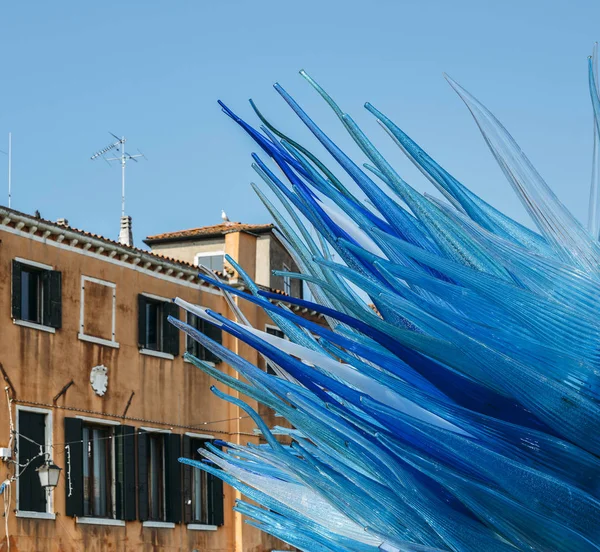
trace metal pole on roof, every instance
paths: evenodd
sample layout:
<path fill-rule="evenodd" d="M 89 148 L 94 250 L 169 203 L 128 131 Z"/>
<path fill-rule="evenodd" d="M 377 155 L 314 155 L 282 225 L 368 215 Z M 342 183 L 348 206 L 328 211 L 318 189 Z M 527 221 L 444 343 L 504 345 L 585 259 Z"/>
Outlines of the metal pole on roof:
<path fill-rule="evenodd" d="M 12 196 L 11 191 L 12 169 L 12 134 L 10 131 L 8 134 L 8 207 L 11 208 L 11 198 Z"/>

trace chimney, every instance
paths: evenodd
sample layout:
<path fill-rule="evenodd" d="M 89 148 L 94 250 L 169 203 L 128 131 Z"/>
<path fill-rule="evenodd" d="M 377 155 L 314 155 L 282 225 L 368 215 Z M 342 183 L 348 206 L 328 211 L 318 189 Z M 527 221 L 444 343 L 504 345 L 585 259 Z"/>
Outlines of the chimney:
<path fill-rule="evenodd" d="M 65 218 L 58 218 L 56 222 L 57 225 L 68 227 L 69 224 L 67 219 Z"/>
<path fill-rule="evenodd" d="M 133 247 L 132 219 L 130 216 L 122 216 L 121 218 L 119 238 L 118 239 L 119 243 L 124 245 Z"/>

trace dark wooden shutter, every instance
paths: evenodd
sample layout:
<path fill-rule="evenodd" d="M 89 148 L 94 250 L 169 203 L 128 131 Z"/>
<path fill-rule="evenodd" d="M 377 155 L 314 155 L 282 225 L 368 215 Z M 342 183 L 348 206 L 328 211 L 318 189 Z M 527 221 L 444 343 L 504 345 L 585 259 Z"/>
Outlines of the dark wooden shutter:
<path fill-rule="evenodd" d="M 43 283 L 43 320 L 43 324 L 57 329 L 61 327 L 62 319 L 62 278 L 61 272 L 49 270 L 42 273 Z"/>
<path fill-rule="evenodd" d="M 66 492 L 66 515 L 73 517 L 83 515 L 83 465 L 82 420 L 75 418 L 68 418 L 64 418 L 65 448 L 68 444 L 69 450 L 65 450 L 65 477 L 64 481 Z M 70 454 L 70 469 L 68 462 Z"/>
<path fill-rule="evenodd" d="M 182 463 L 183 481 L 182 491 L 183 499 L 183 521 L 190 524 L 193 520 L 193 510 L 192 506 L 193 494 L 193 467 Z M 185 458 L 192 459 L 192 453 L 191 440 L 189 436 L 185 435 L 182 438 L 182 456 Z"/>
<path fill-rule="evenodd" d="M 179 355 L 179 349 L 180 333 L 178 329 L 166 319 L 170 316 L 179 320 L 179 307 L 174 303 L 168 303 L 166 302 L 162 304 L 163 326 L 163 351 L 171 354 L 175 356 Z"/>
<path fill-rule="evenodd" d="M 148 433 L 140 429 L 137 436 L 137 447 L 138 457 L 137 461 L 138 469 L 138 517 L 140 521 L 147 521 L 149 518 L 149 505 L 148 482 Z"/>
<path fill-rule="evenodd" d="M 30 462 L 27 468 L 23 470 L 17 480 L 19 493 L 18 508 L 21 511 L 46 512 L 46 492 L 42 487 L 36 469 L 44 463 L 44 458 L 39 456 L 40 447 L 35 443 L 45 444 L 46 438 L 46 414 L 18 410 L 18 417 L 19 432 L 24 438 L 18 440 L 18 461 L 22 465 Z"/>
<path fill-rule="evenodd" d="M 166 506 L 166 521 L 176 523 L 180 523 L 182 519 L 181 473 L 181 465 L 178 460 L 181 455 L 181 436 L 178 434 L 165 434 L 165 457 L 166 461 L 165 470 Z"/>
<path fill-rule="evenodd" d="M 220 344 L 222 344 L 222 330 L 221 328 L 203 320 L 203 332 L 206 336 Z M 208 350 L 205 350 L 205 360 L 217 364 L 221 362 L 220 358 Z"/>
<path fill-rule="evenodd" d="M 135 428 L 131 426 L 120 426 L 115 428 L 116 443 L 116 503 L 117 507 L 116 518 L 127 521 L 132 521 L 136 519 L 136 487 L 135 476 L 136 472 L 135 465 Z"/>
<path fill-rule="evenodd" d="M 207 474 L 208 496 L 209 505 L 208 512 L 208 525 L 222 526 L 224 523 L 224 496 L 223 481 L 219 478 L 209 473 Z M 220 449 L 222 447 L 216 447 Z"/>
<path fill-rule="evenodd" d="M 141 294 L 138 294 L 138 344 L 139 348 L 146 348 L 146 326 L 147 322 L 146 315 L 146 308 L 147 298 Z"/>
<path fill-rule="evenodd" d="M 17 320 L 21 319 L 21 295 L 22 291 L 21 284 L 22 264 L 17 261 L 13 260 L 12 263 L 12 317 Z"/>

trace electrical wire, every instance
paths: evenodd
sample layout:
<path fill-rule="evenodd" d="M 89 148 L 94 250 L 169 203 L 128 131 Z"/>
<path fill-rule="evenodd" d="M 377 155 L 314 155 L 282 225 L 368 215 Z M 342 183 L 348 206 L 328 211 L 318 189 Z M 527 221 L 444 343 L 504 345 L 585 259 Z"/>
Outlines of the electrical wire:
<path fill-rule="evenodd" d="M 55 443 L 48 445 L 43 445 L 23 434 L 15 431 L 14 434 L 20 438 L 22 438 L 40 447 L 42 451 L 45 448 L 59 449 L 59 447 L 64 448 L 70 445 L 79 444 L 86 442 L 84 439 L 71 441 L 60 443 Z M 108 440 L 115 438 L 123 439 L 136 436 L 134 432 L 129 435 L 120 435 L 118 436 L 112 435 L 105 437 L 99 437 L 95 439 L 95 441 Z M 251 416 L 246 415 L 242 416 L 209 422 L 205 422 L 202 424 L 207 425 L 229 421 L 233 421 L 248 418 Z M 226 433 L 229 435 L 242 435 L 255 437 L 254 434 L 243 432 Z M 35 459 L 48 453 L 43 452 L 40 453 L 28 461 L 24 466 L 26 467 Z M 63 450 L 55 450 L 55 453 L 61 454 Z M 202 426 L 195 426 L 195 428 L 199 428 Z M 106 426 L 109 427 L 117 427 L 115 426 Z"/>

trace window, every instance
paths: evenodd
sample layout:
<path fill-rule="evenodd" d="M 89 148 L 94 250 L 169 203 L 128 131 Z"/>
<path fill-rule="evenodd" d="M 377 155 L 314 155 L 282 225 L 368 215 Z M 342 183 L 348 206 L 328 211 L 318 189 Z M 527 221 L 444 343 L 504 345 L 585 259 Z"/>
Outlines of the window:
<path fill-rule="evenodd" d="M 291 277 L 289 276 L 283 276 L 283 290 L 286 294 L 291 296 Z M 286 265 L 284 263 L 283 267 L 283 271 L 286 272 L 290 272 L 290 268 Z"/>
<path fill-rule="evenodd" d="M 277 328 L 270 326 L 266 326 L 266 333 L 281 338 L 285 338 L 284 332 Z M 267 362 L 266 365 L 266 372 L 272 375 L 276 375 L 276 372 L 273 367 L 271 363 Z"/>
<path fill-rule="evenodd" d="M 199 253 L 196 255 L 195 262 L 196 265 L 203 265 L 211 270 L 219 272 L 223 272 L 224 268 L 224 254 L 220 252 L 221 253 Z"/>
<path fill-rule="evenodd" d="M 218 343 L 222 345 L 222 329 L 207 322 L 203 319 L 193 314 L 189 313 L 187 315 L 187 323 Z M 189 336 L 186 336 L 186 351 L 199 359 L 208 362 L 218 363 L 222 360 Z"/>
<path fill-rule="evenodd" d="M 13 260 L 12 283 L 12 316 L 15 320 L 37 324 L 53 328 L 60 328 L 62 316 L 61 307 L 61 273 L 44 267 L 38 263 Z"/>
<path fill-rule="evenodd" d="M 40 455 L 40 445 L 49 445 L 49 434 L 51 430 L 50 414 L 45 412 L 24 410 L 18 407 L 17 423 L 19 435 L 17 446 L 17 459 L 21 473 L 17 480 L 17 507 L 19 512 L 31 512 L 46 513 L 49 509 L 46 492 L 42 487 L 36 469 L 44 463 L 44 457 Z M 26 468 L 22 467 L 28 464 Z"/>
<path fill-rule="evenodd" d="M 109 426 L 85 424 L 83 428 L 83 515 L 100 518 L 114 518 L 113 503 L 113 484 L 114 438 L 114 428 Z"/>
<path fill-rule="evenodd" d="M 185 465 L 184 470 L 184 515 L 186 523 L 216 526 L 223 525 L 223 484 L 221 479 L 202 470 Z M 183 456 L 202 462 L 203 458 L 198 451 L 204 448 L 210 440 L 205 438 L 193 437 L 186 435 L 183 439 Z"/>
<path fill-rule="evenodd" d="M 64 428 L 65 447 L 64 451 L 65 467 L 63 473 L 66 496 L 66 515 L 81 518 L 91 518 L 114 519 L 127 521 L 136 519 L 136 489 L 135 466 L 135 430 L 132 426 L 116 425 L 101 419 L 89 418 L 66 418 Z"/>
<path fill-rule="evenodd" d="M 164 473 L 165 462 L 164 453 L 164 438 L 162 434 L 148 434 L 148 489 L 149 511 L 149 520 L 165 521 L 166 503 Z"/>
<path fill-rule="evenodd" d="M 139 520 L 144 521 L 171 522 L 176 523 L 181 522 L 181 465 L 178 460 L 181 455 L 181 436 L 176 434 L 140 429 L 138 436 L 138 498 Z"/>
<path fill-rule="evenodd" d="M 176 356 L 179 354 L 179 332 L 177 328 L 168 322 L 168 315 L 179 319 L 179 307 L 173 303 L 168 301 L 153 298 L 140 294 L 138 297 L 138 339 L 139 347 L 143 349 L 167 353 Z"/>
<path fill-rule="evenodd" d="M 88 276 L 82 275 L 81 279 L 80 304 L 79 339 L 114 347 L 120 346 L 116 341 L 116 284 Z"/>

